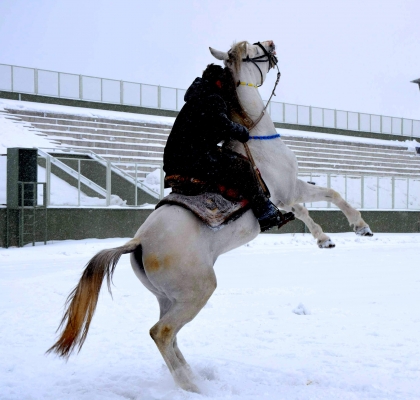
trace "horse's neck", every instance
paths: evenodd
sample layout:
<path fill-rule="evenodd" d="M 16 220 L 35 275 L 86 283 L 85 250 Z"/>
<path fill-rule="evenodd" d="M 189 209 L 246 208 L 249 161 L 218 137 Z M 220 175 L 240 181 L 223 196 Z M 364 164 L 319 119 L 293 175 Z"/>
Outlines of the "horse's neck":
<path fill-rule="evenodd" d="M 265 106 L 257 88 L 253 87 L 245 86 L 238 86 L 238 96 L 241 103 L 243 107 L 250 117 L 255 121 L 258 119 Z M 250 134 L 253 136 L 263 136 L 273 134 L 276 132 L 274 124 L 270 116 L 267 111 L 262 118 L 255 127 L 251 130 Z M 252 82 L 248 82 L 244 81 L 247 83 L 254 83 Z"/>
<path fill-rule="evenodd" d="M 288 151 L 282 143 L 280 139 L 273 140 L 249 140 L 248 145 L 253 156 L 254 160 L 271 192 L 272 200 L 277 203 L 281 199 L 280 194 L 277 189 L 278 169 L 279 167 L 278 162 L 285 163 L 290 154 L 283 154 Z M 238 86 L 238 97 L 243 107 L 254 121 L 259 117 L 264 107 L 264 103 L 257 89 L 253 87 Z M 255 128 L 250 131 L 250 136 L 270 136 L 277 133 L 275 127 L 270 115 L 266 112 Z M 245 154 L 244 146 L 235 140 L 233 150 Z M 250 84 L 255 82 L 246 82 Z"/>

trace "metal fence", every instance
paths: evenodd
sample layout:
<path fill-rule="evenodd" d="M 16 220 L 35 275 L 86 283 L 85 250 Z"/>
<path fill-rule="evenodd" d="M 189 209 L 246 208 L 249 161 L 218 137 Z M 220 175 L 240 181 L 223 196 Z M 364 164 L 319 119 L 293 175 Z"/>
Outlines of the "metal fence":
<path fill-rule="evenodd" d="M 38 180 L 46 183 L 45 194 L 38 193 L 38 204 L 46 203 L 47 207 L 58 206 L 79 207 L 83 206 L 94 207 L 107 207 L 111 206 L 136 207 L 144 204 L 139 199 L 140 191 L 148 193 L 155 199 L 154 204 L 164 196 L 162 163 L 156 162 L 152 164 L 146 163 L 123 163 L 119 162 L 117 167 L 110 161 L 103 162 L 102 160 L 70 157 L 54 157 L 42 155 L 38 157 Z M 154 177 L 149 183 L 142 178 L 145 167 L 155 169 Z M 114 182 L 117 176 L 119 182 Z M 55 166 L 55 174 L 53 171 Z"/>
<path fill-rule="evenodd" d="M 183 106 L 185 90 L 181 89 L 133 82 L 66 73 L 4 64 L 0 64 L 0 90 L 12 92 L 23 93 L 89 101 L 136 106 L 177 111 Z M 274 122 L 358 131 L 398 135 L 406 137 L 420 137 L 420 120 L 411 119 L 332 109 L 277 102 L 271 102 L 268 110 Z"/>
<path fill-rule="evenodd" d="M 379 176 L 351 174 L 343 175 L 331 173 L 327 173 L 305 174 L 299 174 L 299 179 L 309 182 L 313 182 L 317 185 L 334 189 L 348 202 L 354 207 L 361 210 L 420 210 L 420 178 Z M 326 202 L 306 203 L 305 206 L 310 209 L 329 208 L 338 209 L 333 203 Z"/>
<path fill-rule="evenodd" d="M 339 129 L 375 133 L 390 134 L 403 136 L 411 138 L 416 137 L 420 137 L 420 120 L 395 117 L 340 110 L 276 102 L 271 102 L 268 108 L 270 115 L 274 122 Z"/>
<path fill-rule="evenodd" d="M 38 192 L 38 205 L 79 207 L 84 206 L 95 207 L 118 206 L 137 206 L 141 205 L 137 197 L 140 190 L 147 190 L 155 194 L 156 202 L 164 196 L 163 180 L 164 174 L 161 163 L 118 163 L 118 169 L 127 182 L 124 192 L 117 195 L 113 190 L 112 173 L 115 173 L 115 167 L 112 162 L 101 163 L 102 167 L 93 172 L 94 168 L 90 168 L 99 160 L 80 159 L 64 155 L 55 159 L 66 164 L 72 171 L 65 171 L 67 178 L 60 177 L 52 173 L 52 162 L 46 157 L 39 157 L 41 165 L 38 170 L 38 181 L 46 183 L 45 196 L 42 190 Z M 313 182 L 317 185 L 332 188 L 341 194 L 343 198 L 356 208 L 362 210 L 420 210 L 420 178 L 379 176 L 350 174 L 346 175 L 341 175 L 333 173 L 300 173 L 299 178 L 306 182 Z M 329 202 L 305 203 L 308 209 L 338 209 L 335 205 Z M 0 179 L 0 204 L 6 204 L 6 179 Z M 6 170 L 6 157 L 0 157 L 0 172 Z M 144 167 L 156 170 L 144 180 Z M 91 171 L 89 179 L 82 173 L 87 169 Z"/>
<path fill-rule="evenodd" d="M 186 91 L 182 89 L 117 80 L 46 70 L 0 64 L 0 90 L 22 93 L 98 102 L 171 110 L 178 111 L 184 103 L 183 99 Z"/>

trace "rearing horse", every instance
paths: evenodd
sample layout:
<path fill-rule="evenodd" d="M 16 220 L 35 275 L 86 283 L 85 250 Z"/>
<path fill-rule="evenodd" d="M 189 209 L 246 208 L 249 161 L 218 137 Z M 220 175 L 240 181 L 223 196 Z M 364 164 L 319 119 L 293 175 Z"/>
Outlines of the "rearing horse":
<path fill-rule="evenodd" d="M 57 352 L 61 357 L 68 357 L 75 348 L 81 348 L 86 338 L 97 303 L 103 280 L 107 279 L 109 291 L 114 270 L 122 254 L 130 253 L 132 267 L 137 277 L 157 298 L 160 308 L 159 321 L 149 331 L 177 384 L 185 390 L 200 392 L 194 381 L 194 375 L 178 347 L 176 336 L 183 326 L 194 318 L 204 306 L 216 288 L 217 282 L 213 266 L 219 256 L 254 239 L 260 232 L 259 223 L 250 209 L 242 217 L 217 230 L 212 230 L 186 209 L 173 205 L 164 205 L 153 212 L 139 229 L 134 238 L 121 247 L 101 251 L 89 261 L 78 284 L 68 297 L 67 308 L 60 325 L 62 331 L 58 340 L 49 350 Z M 297 203 L 308 201 L 330 200 L 343 211 L 351 224 L 355 226 L 356 233 L 371 234 L 369 227 L 361 218 L 360 213 L 343 200 L 339 194 L 330 189 L 315 187 L 297 179 L 297 163 L 294 155 L 279 138 L 268 141 L 252 139 L 250 146 L 254 159 L 272 194 L 271 200 L 284 209 L 291 210 L 306 223 L 319 244 L 327 243 L 324 247 L 329 247 L 330 240 L 310 218 L 306 209 Z M 265 106 L 256 88 L 252 86 L 263 82 L 270 67 L 269 57 L 257 67 L 251 59 L 264 60 L 264 53 L 275 54 L 273 41 L 266 41 L 261 43 L 265 51 L 258 45 L 251 45 L 246 42 L 237 43 L 228 53 L 210 49 L 215 57 L 224 61 L 231 70 L 236 80 L 245 83 L 238 86 L 238 96 L 247 113 L 253 118 L 257 118 Z M 275 131 L 274 124 L 266 113 L 252 132 L 253 136 L 272 135 Z M 244 152 L 239 143 L 233 143 L 233 150 Z"/>

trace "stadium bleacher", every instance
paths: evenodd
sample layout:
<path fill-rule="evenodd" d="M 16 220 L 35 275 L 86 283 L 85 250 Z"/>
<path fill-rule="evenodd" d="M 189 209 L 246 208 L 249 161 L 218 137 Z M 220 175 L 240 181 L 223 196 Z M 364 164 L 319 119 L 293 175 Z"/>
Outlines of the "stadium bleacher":
<path fill-rule="evenodd" d="M 112 112 L 106 117 L 79 115 L 75 107 L 72 114 L 71 107 L 66 107 L 66 112 L 42 111 L 43 104 L 37 104 L 38 110 L 9 107 L 4 107 L 3 116 L 18 122 L 27 124 L 28 129 L 43 134 L 63 147 L 79 150 L 90 150 L 121 167 L 130 173 L 130 164 L 139 163 L 141 167 L 136 171 L 141 179 L 156 168 L 148 166 L 146 162 L 161 161 L 165 144 L 171 128 L 171 123 L 148 122 L 116 119 L 112 117 Z M 298 160 L 300 173 L 319 173 L 358 174 L 407 177 L 420 177 L 420 158 L 414 149 L 399 142 L 376 140 L 363 141 L 356 137 L 344 140 L 337 139 L 336 135 L 329 135 L 328 139 L 315 133 L 295 134 L 291 131 L 281 137 L 294 152 Z"/>

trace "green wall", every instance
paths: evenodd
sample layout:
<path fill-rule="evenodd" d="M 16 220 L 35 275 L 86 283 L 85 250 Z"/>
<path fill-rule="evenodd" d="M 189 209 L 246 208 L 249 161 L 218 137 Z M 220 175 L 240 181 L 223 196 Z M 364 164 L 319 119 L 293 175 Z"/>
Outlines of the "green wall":
<path fill-rule="evenodd" d="M 139 227 L 143 223 L 153 210 L 126 208 L 48 208 L 48 240 L 55 240 L 122 237 L 132 237 Z M 420 211 L 413 212 L 405 211 L 363 211 L 362 216 L 370 226 L 373 232 L 384 232 L 407 233 L 420 232 Z M 339 211 L 320 211 L 310 211 L 311 217 L 328 233 L 352 231 L 344 215 Z M 307 231 L 301 221 L 296 220 L 287 224 L 280 230 L 274 229 L 269 231 L 268 234 L 283 233 L 302 233 Z M 18 242 L 18 210 L 10 210 L 10 224 L 11 246 L 16 246 Z M 0 247 L 6 247 L 6 208 L 0 208 Z M 44 222 L 42 210 L 36 210 L 36 220 L 40 222 L 36 232 L 36 241 L 44 241 L 43 230 Z M 24 242 L 28 243 L 33 239 L 27 236 Z"/>

